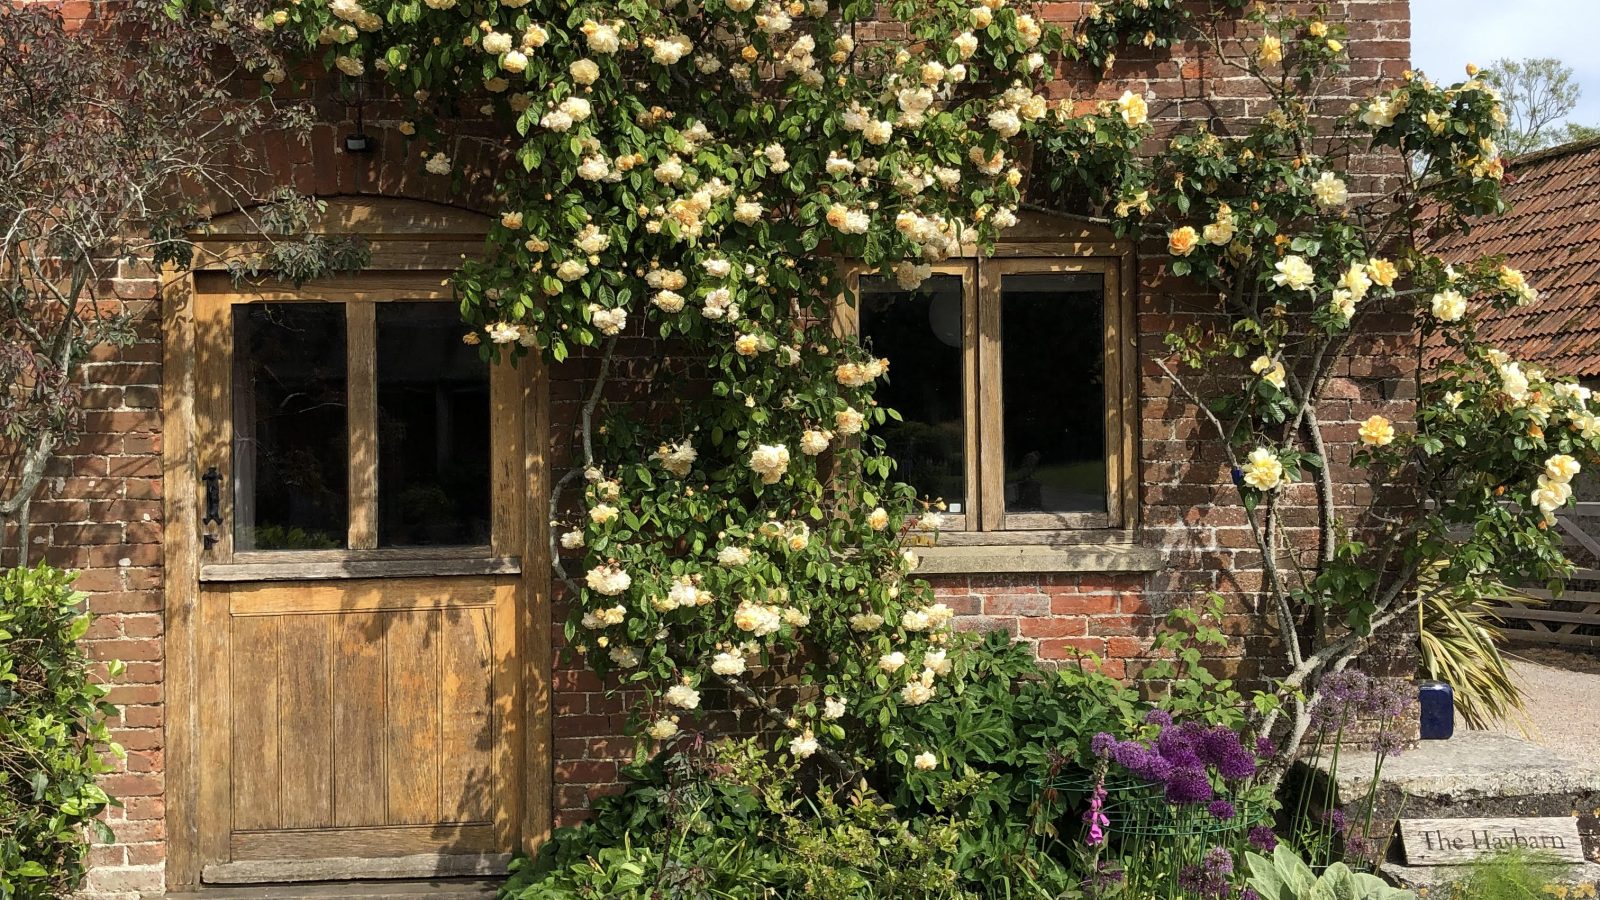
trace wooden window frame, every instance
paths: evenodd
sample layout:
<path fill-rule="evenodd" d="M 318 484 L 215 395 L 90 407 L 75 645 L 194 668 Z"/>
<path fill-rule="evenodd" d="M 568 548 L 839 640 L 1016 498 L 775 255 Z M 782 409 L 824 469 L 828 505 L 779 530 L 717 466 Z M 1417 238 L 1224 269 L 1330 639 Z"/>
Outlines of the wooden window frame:
<path fill-rule="evenodd" d="M 1056 537 L 1086 536 L 1132 530 L 1137 515 L 1136 386 L 1132 250 L 1119 242 L 1075 243 L 1003 244 L 989 257 L 968 256 L 933 266 L 933 273 L 963 277 L 963 404 L 967 491 L 963 515 L 946 515 L 940 544 L 1043 542 Z M 1004 402 L 1001 375 L 1000 297 L 1003 280 L 1009 274 L 1094 273 L 1103 277 L 1103 332 L 1106 488 L 1106 512 L 1007 513 L 1004 508 Z M 860 334 L 858 300 L 862 267 L 848 263 L 843 267 L 851 302 L 840 302 L 834 323 L 840 334 Z"/>

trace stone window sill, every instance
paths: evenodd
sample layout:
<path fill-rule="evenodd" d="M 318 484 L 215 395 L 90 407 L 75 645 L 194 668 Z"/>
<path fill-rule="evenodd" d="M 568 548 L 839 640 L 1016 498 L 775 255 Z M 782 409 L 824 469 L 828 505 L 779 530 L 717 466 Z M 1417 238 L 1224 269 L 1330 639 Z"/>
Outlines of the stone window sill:
<path fill-rule="evenodd" d="M 1125 543 L 1100 543 L 1038 544 L 941 545 L 916 549 L 920 562 L 915 575 L 946 575 L 1153 572 L 1164 567 L 1163 554 L 1158 550 Z"/>

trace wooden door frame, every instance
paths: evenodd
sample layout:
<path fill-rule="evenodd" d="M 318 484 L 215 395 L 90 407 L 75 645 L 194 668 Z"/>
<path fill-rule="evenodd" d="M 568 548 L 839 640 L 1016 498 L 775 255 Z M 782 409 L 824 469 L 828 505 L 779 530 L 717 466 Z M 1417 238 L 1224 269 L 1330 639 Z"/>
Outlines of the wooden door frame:
<path fill-rule="evenodd" d="M 201 541 L 196 415 L 196 271 L 216 271 L 260 248 L 261 231 L 249 213 L 235 213 L 217 219 L 208 233 L 198 238 L 202 253 L 192 270 L 164 270 L 162 291 L 163 373 L 162 416 L 164 645 L 163 649 L 164 783 L 167 891 L 179 892 L 199 889 L 201 870 L 200 775 L 199 616 Z M 518 365 L 523 422 L 520 447 L 526 496 L 519 547 L 506 547 L 507 555 L 520 549 L 523 614 L 519 623 L 523 696 L 520 849 L 530 853 L 549 836 L 553 817 L 552 654 L 549 500 L 549 388 L 547 367 L 532 353 Z M 479 255 L 491 220 L 477 213 L 414 200 L 371 197 L 330 197 L 315 230 L 329 235 L 361 235 L 373 253 L 368 269 L 399 273 L 455 269 L 464 255 Z M 333 292 L 357 289 L 362 273 L 325 280 Z"/>

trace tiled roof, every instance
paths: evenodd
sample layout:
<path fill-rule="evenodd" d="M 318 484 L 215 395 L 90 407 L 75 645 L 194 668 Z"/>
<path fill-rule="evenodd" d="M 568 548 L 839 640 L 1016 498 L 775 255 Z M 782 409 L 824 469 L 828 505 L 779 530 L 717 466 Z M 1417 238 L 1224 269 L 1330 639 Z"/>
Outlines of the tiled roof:
<path fill-rule="evenodd" d="M 1480 320 L 1480 335 L 1512 355 L 1561 374 L 1590 378 L 1600 377 L 1600 140 L 1589 140 L 1528 154 L 1509 161 L 1503 195 L 1512 207 L 1508 215 L 1477 220 L 1470 233 L 1445 235 L 1427 248 L 1451 262 L 1465 262 L 1486 256 L 1505 255 L 1507 264 L 1523 271 L 1542 298 L 1532 306 L 1493 313 Z M 1427 356 L 1430 363 L 1444 354 L 1442 346 L 1428 346 Z"/>

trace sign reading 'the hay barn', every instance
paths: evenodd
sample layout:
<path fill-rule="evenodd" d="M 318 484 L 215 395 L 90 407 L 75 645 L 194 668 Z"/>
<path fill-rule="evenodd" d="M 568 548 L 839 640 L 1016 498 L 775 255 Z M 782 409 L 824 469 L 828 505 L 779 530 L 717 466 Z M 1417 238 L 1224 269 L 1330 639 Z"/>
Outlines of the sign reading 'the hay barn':
<path fill-rule="evenodd" d="M 1555 859 L 1582 863 L 1584 859 L 1576 819 L 1571 817 L 1524 818 L 1401 819 L 1399 825 L 1408 866 L 1467 864 L 1480 856 L 1511 849 L 1522 849 L 1539 852 Z"/>

